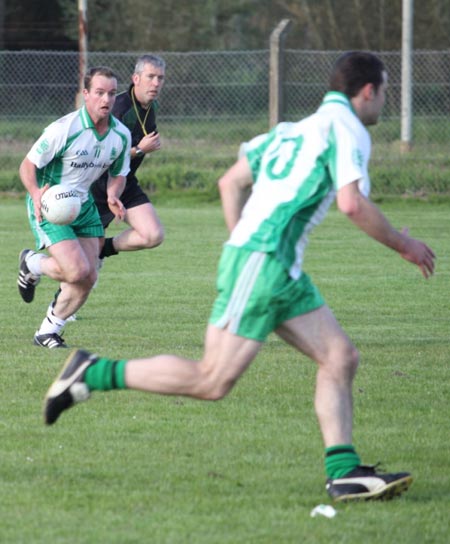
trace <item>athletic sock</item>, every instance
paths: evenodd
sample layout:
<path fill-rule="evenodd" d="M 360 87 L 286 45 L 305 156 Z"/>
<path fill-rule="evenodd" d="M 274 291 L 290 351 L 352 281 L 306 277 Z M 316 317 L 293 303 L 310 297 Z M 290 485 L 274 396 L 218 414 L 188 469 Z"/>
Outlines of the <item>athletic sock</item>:
<path fill-rule="evenodd" d="M 61 287 L 59 287 L 55 293 L 54 296 L 53 303 L 52 301 L 53 307 L 56 303 L 57 299 L 61 292 Z"/>
<path fill-rule="evenodd" d="M 36 276 L 41 276 L 42 274 L 42 270 L 41 263 L 42 259 L 46 258 L 47 257 L 43 254 L 39 253 L 32 253 L 31 255 L 26 258 L 26 264 L 31 273 Z"/>
<path fill-rule="evenodd" d="M 362 463 L 352 444 L 344 444 L 342 445 L 333 446 L 325 449 L 325 466 L 327 477 L 330 479 L 340 478 Z"/>
<path fill-rule="evenodd" d="M 49 308 L 46 317 L 41 324 L 40 328 L 37 332 L 38 335 L 49 334 L 55 334 L 53 333 L 59 334 L 66 322 L 66 321 L 59 318 L 54 315 L 51 308 Z"/>
<path fill-rule="evenodd" d="M 117 255 L 118 253 L 114 247 L 113 240 L 112 236 L 111 238 L 106 238 L 104 242 L 104 244 L 99 256 L 100 259 L 114 255 Z"/>
<path fill-rule="evenodd" d="M 115 389 L 126 389 L 125 378 L 125 370 L 126 360 L 113 360 L 105 358 L 99 358 L 97 362 L 88 367 L 84 376 L 83 380 L 90 390 L 101 390 L 105 391 Z"/>

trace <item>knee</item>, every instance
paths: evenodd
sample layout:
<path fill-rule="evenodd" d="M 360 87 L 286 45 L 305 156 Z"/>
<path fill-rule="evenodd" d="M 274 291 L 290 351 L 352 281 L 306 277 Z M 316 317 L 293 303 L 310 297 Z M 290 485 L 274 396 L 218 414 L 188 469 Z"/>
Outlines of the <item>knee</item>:
<path fill-rule="evenodd" d="M 201 371 L 201 378 L 199 381 L 199 385 L 196 396 L 202 400 L 214 401 L 218 401 L 224 398 L 231 391 L 235 384 L 236 380 L 220 377 L 209 371 Z"/>
<path fill-rule="evenodd" d="M 65 277 L 64 281 L 68 283 L 77 284 L 86 284 L 87 287 L 92 287 L 97 279 L 97 270 L 91 268 L 87 262 L 85 263 L 81 262 L 77 264 L 77 266 L 72 268 L 65 273 Z"/>
<path fill-rule="evenodd" d="M 144 248 L 149 249 L 156 247 L 162 244 L 164 240 L 165 235 L 163 227 L 159 226 L 158 228 L 151 231 L 152 232 L 147 232 L 144 238 Z"/>
<path fill-rule="evenodd" d="M 152 247 L 156 247 L 162 244 L 164 240 L 164 230 L 162 225 L 157 225 L 150 230 L 143 232 L 139 232 L 141 239 L 141 245 L 142 249 L 151 249 Z"/>
<path fill-rule="evenodd" d="M 235 383 L 215 383 L 208 387 L 205 391 L 203 398 L 203 400 L 218 401 L 226 397 L 233 387 Z"/>
<path fill-rule="evenodd" d="M 359 353 L 356 347 L 350 342 L 348 341 L 334 346 L 329 352 L 325 360 L 323 361 L 321 366 L 333 374 L 338 375 L 346 380 L 352 380 L 356 373 L 359 363 Z"/>
<path fill-rule="evenodd" d="M 357 371 L 359 364 L 359 353 L 355 346 L 349 343 L 343 348 L 341 353 L 339 356 L 340 366 L 345 377 L 351 380 L 353 379 Z"/>
<path fill-rule="evenodd" d="M 355 346 L 350 345 L 345 355 L 346 365 L 347 368 L 352 377 L 355 375 L 358 368 L 360 359 L 359 352 Z"/>
<path fill-rule="evenodd" d="M 89 267 L 87 263 L 79 262 L 76 267 L 73 267 L 66 271 L 64 275 L 64 280 L 68 283 L 81 283 L 89 279 L 91 272 Z"/>

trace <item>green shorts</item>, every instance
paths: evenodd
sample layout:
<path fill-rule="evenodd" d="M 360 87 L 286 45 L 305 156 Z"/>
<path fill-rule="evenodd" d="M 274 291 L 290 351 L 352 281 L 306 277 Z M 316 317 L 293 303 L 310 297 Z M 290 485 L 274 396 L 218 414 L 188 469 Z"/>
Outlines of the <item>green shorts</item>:
<path fill-rule="evenodd" d="M 36 243 L 36 248 L 39 250 L 64 240 L 83 238 L 104 237 L 104 231 L 99 214 L 92 196 L 90 194 L 88 200 L 82 205 L 80 213 L 76 220 L 68 225 L 56 225 L 47 221 L 43 218 L 41 224 L 36 221 L 32 199 L 27 194 L 27 202 L 28 218 Z"/>
<path fill-rule="evenodd" d="M 218 295 L 213 306 L 209 322 L 220 328 L 226 328 L 234 334 L 259 341 L 264 341 L 270 333 L 279 327 L 283 322 L 316 309 L 323 305 L 324 301 L 319 291 L 314 285 L 307 274 L 303 273 L 298 280 L 294 280 L 280 262 L 275 259 L 273 255 L 225 245 L 219 264 L 217 280 Z"/>

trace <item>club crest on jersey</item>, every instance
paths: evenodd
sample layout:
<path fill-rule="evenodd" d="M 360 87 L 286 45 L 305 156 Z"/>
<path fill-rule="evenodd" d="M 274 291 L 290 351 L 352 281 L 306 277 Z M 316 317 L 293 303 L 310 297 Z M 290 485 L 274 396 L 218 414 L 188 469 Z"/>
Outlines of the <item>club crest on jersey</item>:
<path fill-rule="evenodd" d="M 49 150 L 49 143 L 47 139 L 43 139 L 39 144 L 39 145 L 36 150 L 38 154 L 42 154 Z"/>
<path fill-rule="evenodd" d="M 352 155 L 353 162 L 359 167 L 362 167 L 363 165 L 363 154 L 361 150 L 359 149 L 354 149 Z"/>
<path fill-rule="evenodd" d="M 94 146 L 94 156 L 95 158 L 99 158 L 102 150 L 102 146 L 98 144 Z"/>

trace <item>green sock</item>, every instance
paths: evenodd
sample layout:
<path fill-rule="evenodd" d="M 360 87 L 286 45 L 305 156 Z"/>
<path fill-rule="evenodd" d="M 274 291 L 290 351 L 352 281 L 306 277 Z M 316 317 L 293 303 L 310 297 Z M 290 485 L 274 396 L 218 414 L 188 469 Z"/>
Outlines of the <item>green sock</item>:
<path fill-rule="evenodd" d="M 325 449 L 325 466 L 327 477 L 331 479 L 340 478 L 362 463 L 352 444 L 344 444 L 342 445 L 333 446 Z"/>
<path fill-rule="evenodd" d="M 126 388 L 125 379 L 125 370 L 126 360 L 115 360 L 104 358 L 99 358 L 97 362 L 88 367 L 83 379 L 90 390 L 99 390 L 124 389 Z"/>

